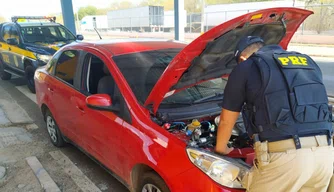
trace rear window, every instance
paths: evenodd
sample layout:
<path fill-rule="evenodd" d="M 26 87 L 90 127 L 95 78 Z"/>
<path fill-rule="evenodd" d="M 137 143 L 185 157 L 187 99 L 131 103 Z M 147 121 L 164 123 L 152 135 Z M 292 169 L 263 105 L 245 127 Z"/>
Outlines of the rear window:
<path fill-rule="evenodd" d="M 152 89 L 170 62 L 182 49 L 168 49 L 166 50 L 159 50 L 143 52 L 136 53 L 124 55 L 113 57 L 113 59 L 126 79 L 133 92 L 137 98 L 141 103 L 144 103 Z"/>

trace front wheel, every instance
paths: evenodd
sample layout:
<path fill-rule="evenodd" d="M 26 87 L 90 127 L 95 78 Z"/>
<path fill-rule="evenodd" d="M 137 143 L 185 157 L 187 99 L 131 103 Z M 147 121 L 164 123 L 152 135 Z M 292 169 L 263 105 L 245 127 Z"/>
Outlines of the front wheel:
<path fill-rule="evenodd" d="M 142 180 L 137 191 L 138 192 L 170 192 L 169 188 L 167 186 L 161 177 L 157 174 L 153 172 L 148 172 L 143 175 Z"/>
<path fill-rule="evenodd" d="M 11 74 L 5 71 L 4 68 L 2 61 L 0 59 L 0 78 L 3 80 L 10 80 L 11 78 Z"/>
<path fill-rule="evenodd" d="M 32 93 L 35 93 L 36 92 L 35 88 L 34 77 L 34 72 L 35 72 L 34 68 L 30 65 L 26 67 L 25 70 L 25 77 L 27 81 L 27 85 L 29 89 Z"/>
<path fill-rule="evenodd" d="M 45 118 L 47 127 L 47 130 L 51 140 L 52 144 L 57 147 L 61 147 L 65 146 L 65 142 L 63 138 L 63 136 L 53 116 L 49 110 L 47 110 L 45 114 Z"/>

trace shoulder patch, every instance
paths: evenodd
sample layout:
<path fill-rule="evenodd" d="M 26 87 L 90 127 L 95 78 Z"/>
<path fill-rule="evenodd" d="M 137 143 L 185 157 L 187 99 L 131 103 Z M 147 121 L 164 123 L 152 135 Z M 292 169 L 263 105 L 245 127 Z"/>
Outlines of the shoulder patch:
<path fill-rule="evenodd" d="M 285 53 L 283 54 L 274 54 L 273 56 L 276 62 L 283 68 L 290 68 L 295 69 L 299 68 L 310 69 L 314 69 L 313 62 L 307 55 L 290 53 Z"/>

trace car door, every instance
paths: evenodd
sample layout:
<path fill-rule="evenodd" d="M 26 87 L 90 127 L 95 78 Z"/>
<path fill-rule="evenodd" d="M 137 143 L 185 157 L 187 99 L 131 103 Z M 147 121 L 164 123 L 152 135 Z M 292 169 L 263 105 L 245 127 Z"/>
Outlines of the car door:
<path fill-rule="evenodd" d="M 23 61 L 22 57 L 25 51 L 22 47 L 23 46 L 21 40 L 19 33 L 19 31 L 16 25 L 11 25 L 10 28 L 10 38 L 15 39 L 16 39 L 17 43 L 17 45 L 9 45 L 8 43 L 8 48 L 11 60 L 10 64 L 11 66 L 12 67 L 17 69 L 18 70 L 24 71 L 24 68 Z"/>
<path fill-rule="evenodd" d="M 76 129 L 74 123 L 78 117 L 76 113 L 78 109 L 73 105 L 71 101 L 73 97 L 77 91 L 78 83 L 78 66 L 80 54 L 81 52 L 74 50 L 66 50 L 62 52 L 55 66 L 54 75 L 48 76 L 47 83 L 47 88 L 49 96 L 52 100 L 50 101 L 52 105 L 48 107 L 51 108 L 51 112 L 54 116 L 57 123 L 64 135 L 66 136 L 74 142 L 80 145 L 80 137 L 78 137 Z"/>
<path fill-rule="evenodd" d="M 75 100 L 78 109 L 76 114 L 80 114 L 80 118 L 78 118 L 74 125 L 77 127 L 79 136 L 82 138 L 84 148 L 98 160 L 118 175 L 122 175 L 122 162 L 121 157 L 123 148 L 121 144 L 124 130 L 123 125 L 123 121 L 131 121 L 130 114 L 126 105 L 118 90 L 118 87 L 114 80 L 114 78 L 106 67 L 104 71 L 103 69 L 105 62 L 102 56 L 98 54 L 87 53 L 83 61 L 82 72 L 81 92 L 76 92 L 74 102 Z M 110 110 L 104 111 L 95 110 L 87 107 L 86 102 L 86 98 L 91 95 L 100 93 L 108 93 L 113 101 L 113 106 L 118 106 L 119 111 L 114 111 Z M 109 87 L 115 91 L 108 90 L 104 92 L 97 87 L 106 79 L 109 85 L 105 85 L 105 87 Z"/>
<path fill-rule="evenodd" d="M 2 41 L 0 43 L 1 56 L 2 60 L 6 65 L 10 65 L 12 59 L 10 53 L 10 45 L 7 44 L 7 39 L 9 39 L 11 35 L 10 33 L 11 27 L 11 25 L 7 24 L 2 26 L 1 35 Z"/>

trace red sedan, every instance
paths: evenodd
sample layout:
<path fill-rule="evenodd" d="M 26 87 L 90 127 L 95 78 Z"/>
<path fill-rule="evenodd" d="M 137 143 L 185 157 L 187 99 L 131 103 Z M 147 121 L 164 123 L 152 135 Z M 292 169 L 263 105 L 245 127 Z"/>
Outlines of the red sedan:
<path fill-rule="evenodd" d="M 225 85 L 228 75 L 236 64 L 233 53 L 238 40 L 245 35 L 257 35 L 262 37 L 267 44 L 279 44 L 285 49 L 299 25 L 313 12 L 292 8 L 275 8 L 262 10 L 244 15 L 217 26 L 201 36 L 188 45 L 180 42 L 160 40 L 135 40 L 131 39 L 89 43 L 73 43 L 60 49 L 45 67 L 39 68 L 35 74 L 35 80 L 38 103 L 45 118 L 52 144 L 61 148 L 68 141 L 76 146 L 107 169 L 132 191 L 151 192 L 186 191 L 193 192 L 197 191 L 226 192 L 244 191 L 240 182 L 249 169 L 254 156 L 251 141 L 246 132 L 241 117 L 235 126 L 229 145 L 237 148 L 228 156 L 216 155 L 213 151 Z"/>

